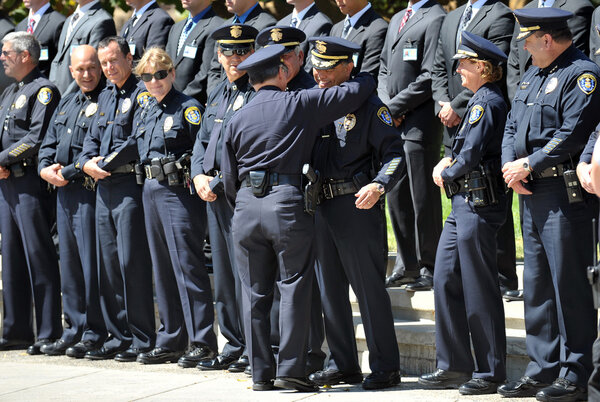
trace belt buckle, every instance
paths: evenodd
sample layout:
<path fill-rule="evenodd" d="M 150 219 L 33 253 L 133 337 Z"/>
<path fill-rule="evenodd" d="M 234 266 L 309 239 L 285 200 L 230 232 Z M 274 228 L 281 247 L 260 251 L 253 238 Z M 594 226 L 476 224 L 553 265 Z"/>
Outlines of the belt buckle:
<path fill-rule="evenodd" d="M 147 179 L 151 179 L 153 178 L 152 174 L 152 170 L 150 165 L 144 165 L 144 169 L 145 173 Z"/>
<path fill-rule="evenodd" d="M 324 198 L 329 200 L 330 199 L 334 198 L 333 195 L 333 190 L 330 182 L 323 184 L 323 192 Z"/>

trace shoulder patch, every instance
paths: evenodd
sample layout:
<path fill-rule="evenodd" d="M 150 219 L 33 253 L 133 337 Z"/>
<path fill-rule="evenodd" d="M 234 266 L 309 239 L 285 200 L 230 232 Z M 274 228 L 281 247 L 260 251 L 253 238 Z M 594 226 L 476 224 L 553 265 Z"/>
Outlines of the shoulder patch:
<path fill-rule="evenodd" d="M 480 120 L 484 113 L 484 111 L 483 107 L 479 105 L 475 105 L 471 110 L 469 117 L 469 124 L 473 124 Z"/>
<path fill-rule="evenodd" d="M 193 106 L 187 108 L 184 113 L 185 119 L 190 123 L 195 125 L 199 125 L 201 120 L 201 113 L 198 107 Z"/>
<path fill-rule="evenodd" d="M 137 101 L 140 107 L 145 107 L 147 104 L 151 96 L 151 95 L 149 92 L 145 91 L 143 92 L 141 92 L 137 97 Z"/>
<path fill-rule="evenodd" d="M 592 74 L 588 73 L 584 73 L 578 77 L 577 82 L 579 89 L 587 95 L 590 95 L 595 90 L 597 85 L 597 81 L 596 77 Z"/>
<path fill-rule="evenodd" d="M 377 115 L 383 123 L 393 127 L 393 121 L 390 113 L 387 107 L 383 106 L 377 111 Z"/>
<path fill-rule="evenodd" d="M 49 87 L 44 87 L 39 90 L 37 97 L 38 101 L 44 105 L 45 105 L 49 104 L 52 99 L 53 95 L 52 91 Z"/>

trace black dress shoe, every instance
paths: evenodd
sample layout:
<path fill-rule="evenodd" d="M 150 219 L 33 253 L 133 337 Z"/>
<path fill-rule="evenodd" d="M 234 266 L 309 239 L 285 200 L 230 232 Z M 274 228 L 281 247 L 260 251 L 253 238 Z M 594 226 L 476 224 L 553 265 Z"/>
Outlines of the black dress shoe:
<path fill-rule="evenodd" d="M 241 355 L 238 360 L 229 365 L 228 370 L 231 372 L 243 372 L 249 365 L 249 361 L 248 356 L 244 355 Z"/>
<path fill-rule="evenodd" d="M 342 383 L 351 384 L 357 384 L 363 382 L 363 377 L 362 373 L 345 373 L 338 370 L 328 369 L 315 372 L 309 376 L 309 380 L 320 386 L 330 385 L 330 386 Z"/>
<path fill-rule="evenodd" d="M 480 378 L 474 378 L 461 385 L 458 390 L 460 394 L 465 395 L 473 395 L 496 394 L 498 386 L 502 383 L 487 380 Z"/>
<path fill-rule="evenodd" d="M 41 349 L 44 346 L 49 345 L 53 343 L 53 341 L 49 339 L 40 339 L 31 345 L 27 348 L 27 354 L 32 355 L 37 355 L 42 354 Z"/>
<path fill-rule="evenodd" d="M 274 386 L 274 382 L 273 380 L 269 380 L 267 381 L 258 381 L 253 383 L 252 388 L 253 391 L 266 391 L 273 390 L 277 387 Z"/>
<path fill-rule="evenodd" d="M 428 291 L 432 289 L 433 287 L 433 278 L 429 276 L 421 275 L 416 281 L 407 285 L 405 289 L 408 291 Z"/>
<path fill-rule="evenodd" d="M 87 352 L 94 350 L 98 348 L 95 342 L 87 340 L 85 341 L 81 341 L 70 347 L 66 349 L 65 353 L 68 357 L 75 358 L 83 358 Z"/>
<path fill-rule="evenodd" d="M 538 391 L 548 386 L 550 384 L 543 383 L 535 380 L 527 376 L 523 376 L 517 381 L 513 381 L 499 386 L 497 392 L 501 395 L 505 397 L 509 397 L 513 398 L 518 397 L 532 397 L 536 395 Z"/>
<path fill-rule="evenodd" d="M 251 377 L 252 375 L 252 370 L 250 365 L 249 365 L 245 368 L 244 373 L 244 374 Z"/>
<path fill-rule="evenodd" d="M 405 275 L 397 273 L 393 273 L 388 277 L 386 278 L 385 282 L 385 286 L 386 288 L 393 287 L 399 287 L 408 284 L 413 283 L 418 279 L 415 277 L 405 276 Z"/>
<path fill-rule="evenodd" d="M 579 387 L 574 383 L 564 378 L 558 378 L 553 383 L 553 384 L 542 389 L 536 393 L 536 400 L 541 401 L 583 401 L 587 400 L 587 389 L 583 387 Z"/>
<path fill-rule="evenodd" d="M 196 367 L 200 370 L 224 370 L 228 369 L 231 364 L 237 362 L 238 358 L 231 356 L 220 354 L 215 357 L 216 358 L 211 359 L 207 359 L 199 361 Z"/>
<path fill-rule="evenodd" d="M 130 347 L 126 350 L 118 353 L 115 355 L 114 360 L 120 362 L 134 362 L 136 361 L 139 354 L 148 352 L 152 349 L 142 349 Z"/>
<path fill-rule="evenodd" d="M 11 340 L 3 338 L 0 338 L 0 351 L 15 350 L 22 349 L 26 349 L 29 347 L 27 346 L 31 344 L 31 341 L 21 340 Z"/>
<path fill-rule="evenodd" d="M 376 389 L 380 389 L 392 387 L 398 385 L 401 381 L 400 375 L 398 371 L 376 371 L 368 375 L 364 380 L 362 384 L 363 389 L 370 390 Z"/>
<path fill-rule="evenodd" d="M 280 388 L 294 390 L 301 392 L 317 392 L 319 389 L 317 385 L 311 381 L 306 378 L 296 377 L 278 377 L 274 382 L 274 386 Z"/>
<path fill-rule="evenodd" d="M 73 343 L 69 343 L 62 339 L 59 339 L 53 343 L 44 345 L 40 349 L 41 353 L 50 356 L 57 356 L 64 355 L 66 351 Z"/>
<path fill-rule="evenodd" d="M 523 301 L 523 292 L 522 288 L 517 290 L 508 290 L 503 293 L 503 298 L 507 301 Z"/>
<path fill-rule="evenodd" d="M 193 345 L 191 349 L 178 360 L 178 364 L 180 367 L 187 368 L 197 367 L 197 366 L 200 361 L 213 359 L 217 355 L 213 350 L 206 346 L 197 346 Z"/>
<path fill-rule="evenodd" d="M 470 380 L 471 375 L 467 373 L 443 370 L 438 368 L 435 372 L 423 375 L 418 379 L 418 383 L 430 389 L 452 389 L 457 388 L 464 383 Z"/>
<path fill-rule="evenodd" d="M 85 358 L 91 360 L 100 360 L 113 359 L 118 354 L 124 351 L 124 348 L 110 348 L 103 346 L 98 349 L 91 350 L 85 353 Z"/>
<path fill-rule="evenodd" d="M 143 364 L 161 364 L 169 362 L 176 363 L 181 356 L 183 355 L 183 351 L 173 351 L 166 348 L 157 347 L 148 352 L 143 352 L 137 355 L 136 361 Z"/>

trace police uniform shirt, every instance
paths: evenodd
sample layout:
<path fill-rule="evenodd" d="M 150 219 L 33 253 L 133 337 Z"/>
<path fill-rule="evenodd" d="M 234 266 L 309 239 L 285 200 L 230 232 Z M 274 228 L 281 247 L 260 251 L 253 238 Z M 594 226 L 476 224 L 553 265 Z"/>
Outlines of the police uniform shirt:
<path fill-rule="evenodd" d="M 287 90 L 293 90 L 307 89 L 315 87 L 316 83 L 313 77 L 304 70 L 300 69 L 299 73 L 287 84 Z"/>
<path fill-rule="evenodd" d="M 489 161 L 496 160 L 500 162 L 502 137 L 508 110 L 500 90 L 495 84 L 487 83 L 478 90 L 470 100 L 467 106 L 467 111 L 458 132 L 453 141 L 452 150 L 452 165 L 443 170 L 441 174 L 444 181 L 451 181 L 460 178 L 475 169 L 483 161 Z"/>
<path fill-rule="evenodd" d="M 38 172 L 55 163 L 62 164 L 61 175 L 67 180 L 83 176 L 80 167 L 76 163 L 83 146 L 84 139 L 94 120 L 98 110 L 98 96 L 105 85 L 102 79 L 93 91 L 86 93 L 80 91 L 68 94 L 62 98 L 52 118 L 52 123 L 49 127 L 39 152 Z"/>
<path fill-rule="evenodd" d="M 337 180 L 350 179 L 357 173 L 363 172 L 370 176 L 373 168 L 377 171 L 372 181 L 383 184 L 387 192 L 391 189 L 399 177 L 404 154 L 402 141 L 399 132 L 395 129 L 389 110 L 377 96 L 373 95 L 357 110 L 338 119 L 330 126 L 323 130 L 315 148 L 315 165 L 324 178 Z"/>
<path fill-rule="evenodd" d="M 502 147 L 502 164 L 527 156 L 532 170 L 538 172 L 564 162 L 577 159 L 598 121 L 594 114 L 600 109 L 600 98 L 596 89 L 600 72 L 600 68 L 575 47 L 571 45 L 546 68 L 531 67 L 524 76 L 515 95 L 506 126 Z"/>
<path fill-rule="evenodd" d="M 98 103 L 98 111 L 89 134 L 85 139 L 83 149 L 78 162 L 82 168 L 93 156 L 101 156 L 105 157 L 98 165 L 102 168 L 109 171 L 124 164 L 134 161 L 138 158 L 136 141 L 132 134 L 135 126 L 139 123 L 138 119 L 141 109 L 149 99 L 151 95 L 146 91 L 144 86 L 131 74 L 120 90 L 112 82 L 100 93 Z"/>
<path fill-rule="evenodd" d="M 149 99 L 141 114 L 141 124 L 137 136 L 137 141 L 140 159 L 141 163 L 148 164 L 153 158 L 161 158 L 171 154 L 178 157 L 191 150 L 200 127 L 201 117 L 203 108 L 198 101 L 172 88 L 160 103 L 153 97 Z"/>
<path fill-rule="evenodd" d="M 39 69 L 35 68 L 20 82 L 14 83 L 7 88 L 2 95 L 2 102 L 0 106 L 0 135 L 2 147 L 0 154 L 0 166 L 7 166 L 36 155 L 51 119 L 52 115 L 60 100 L 60 94 L 55 85 L 42 75 Z"/>
<path fill-rule="evenodd" d="M 193 152 L 191 170 L 191 176 L 194 177 L 214 169 L 220 170 L 220 163 L 222 151 L 222 144 L 225 128 L 233 115 L 248 102 L 255 94 L 253 87 L 249 84 L 247 74 L 245 74 L 232 83 L 226 79 L 219 84 L 211 94 L 208 100 L 206 110 L 202 119 L 202 124 L 195 143 Z M 223 105 L 223 100 L 227 97 L 227 105 Z M 209 147 L 210 141 L 214 141 L 217 143 Z M 206 154 L 207 150 L 211 153 Z"/>

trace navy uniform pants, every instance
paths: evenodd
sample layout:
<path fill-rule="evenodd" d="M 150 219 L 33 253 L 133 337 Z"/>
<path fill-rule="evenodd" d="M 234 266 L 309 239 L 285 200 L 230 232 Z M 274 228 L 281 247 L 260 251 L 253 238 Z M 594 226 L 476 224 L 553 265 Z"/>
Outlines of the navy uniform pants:
<path fill-rule="evenodd" d="M 592 346 L 597 334 L 597 313 L 593 306 L 592 291 L 587 278 L 586 267 L 593 264 L 592 219 L 597 216 L 598 206 L 596 197 L 584 192 L 585 202 L 569 204 L 563 177 L 532 180 L 530 188 L 533 194 L 523 197 L 524 283 L 524 302 L 527 352 L 531 360 L 524 374 L 541 382 L 551 383 L 558 377 L 565 378 L 581 387 L 585 387 L 592 371 Z"/>
<path fill-rule="evenodd" d="M 265 196 L 259 198 L 253 195 L 251 188 L 243 187 L 238 191 L 232 225 L 232 230 L 235 247 L 235 258 L 242 285 L 245 336 L 254 382 L 268 380 L 278 376 L 304 377 L 305 372 L 312 286 L 314 275 L 314 253 L 313 248 L 314 226 L 312 217 L 304 212 L 302 191 L 290 185 L 272 186 Z M 278 287 L 281 295 L 279 322 L 280 341 L 276 368 L 270 341 L 270 323 L 269 316 L 273 300 L 274 285 Z"/>
<path fill-rule="evenodd" d="M 62 339 L 67 343 L 75 343 L 81 340 L 101 344 L 107 336 L 100 306 L 98 283 L 95 224 L 95 212 L 96 192 L 85 189 L 82 184 L 83 179 L 79 178 L 72 181 L 67 185 L 57 189 L 57 227 L 60 244 L 60 258 L 61 286 L 63 298 L 63 314 L 67 326 L 63 329 Z"/>
<path fill-rule="evenodd" d="M 498 382 L 506 380 L 506 342 L 504 312 L 499 286 L 496 249 L 496 234 L 505 220 L 506 198 L 501 196 L 498 205 L 479 208 L 474 207 L 471 201 L 466 202 L 465 193 L 452 196 L 452 211 L 446 220 L 438 246 L 434 276 L 434 294 L 436 318 L 436 352 L 437 368 L 450 371 L 473 372 L 474 368 L 471 346 L 472 342 L 477 368 L 472 377 Z"/>
<path fill-rule="evenodd" d="M 208 225 L 213 264 L 215 309 L 219 323 L 219 330 L 227 340 L 221 353 L 227 356 L 238 357 L 245 353 L 245 345 L 242 312 L 242 291 L 241 284 L 234 260 L 234 248 L 231 227 L 233 212 L 222 191 L 217 193 L 217 199 L 207 204 Z"/>
<path fill-rule="evenodd" d="M 352 313 L 349 297 L 350 284 L 358 300 L 369 353 L 369 360 L 371 371 L 399 371 L 399 355 L 390 300 L 385 288 L 385 271 L 387 255 L 386 231 L 385 218 L 381 203 L 368 210 L 360 210 L 355 207 L 355 197 L 350 194 L 324 201 L 317 210 L 316 219 L 317 278 L 321 294 L 326 336 L 331 354 L 328 367 L 347 373 L 361 372 L 358 358 Z"/>
<path fill-rule="evenodd" d="M 53 205 L 52 196 L 47 190 L 47 184 L 40 179 L 34 167 L 26 167 L 24 176 L 18 178 L 11 174 L 7 179 L 0 180 L 0 231 L 2 235 L 3 327 L 2 337 L 9 340 L 31 341 L 34 339 L 32 311 L 31 307 L 33 298 L 38 339 L 58 339 L 62 332 L 60 294 L 60 279 L 56 251 L 50 233 L 50 224 Z"/>
<path fill-rule="evenodd" d="M 144 214 L 142 204 L 142 187 L 136 184 L 135 174 L 114 174 L 98 182 L 96 204 L 96 227 L 99 268 L 99 283 L 101 306 L 106 326 L 111 336 L 104 346 L 108 348 L 125 348 L 129 346 L 140 349 L 153 348 L 155 339 L 155 324 L 152 291 L 152 276 L 150 256 L 144 223 Z"/>
<path fill-rule="evenodd" d="M 190 194 L 189 189 L 182 187 L 169 187 L 166 180 L 159 182 L 155 179 L 145 180 L 143 188 L 143 201 L 146 231 L 149 243 L 155 282 L 157 302 L 161 325 L 157 334 L 156 345 L 173 351 L 184 350 L 189 341 L 196 346 L 207 346 L 214 350 L 218 347 L 213 327 L 214 317 L 210 280 L 204 264 L 203 235 L 206 225 L 205 204 L 199 197 Z"/>

